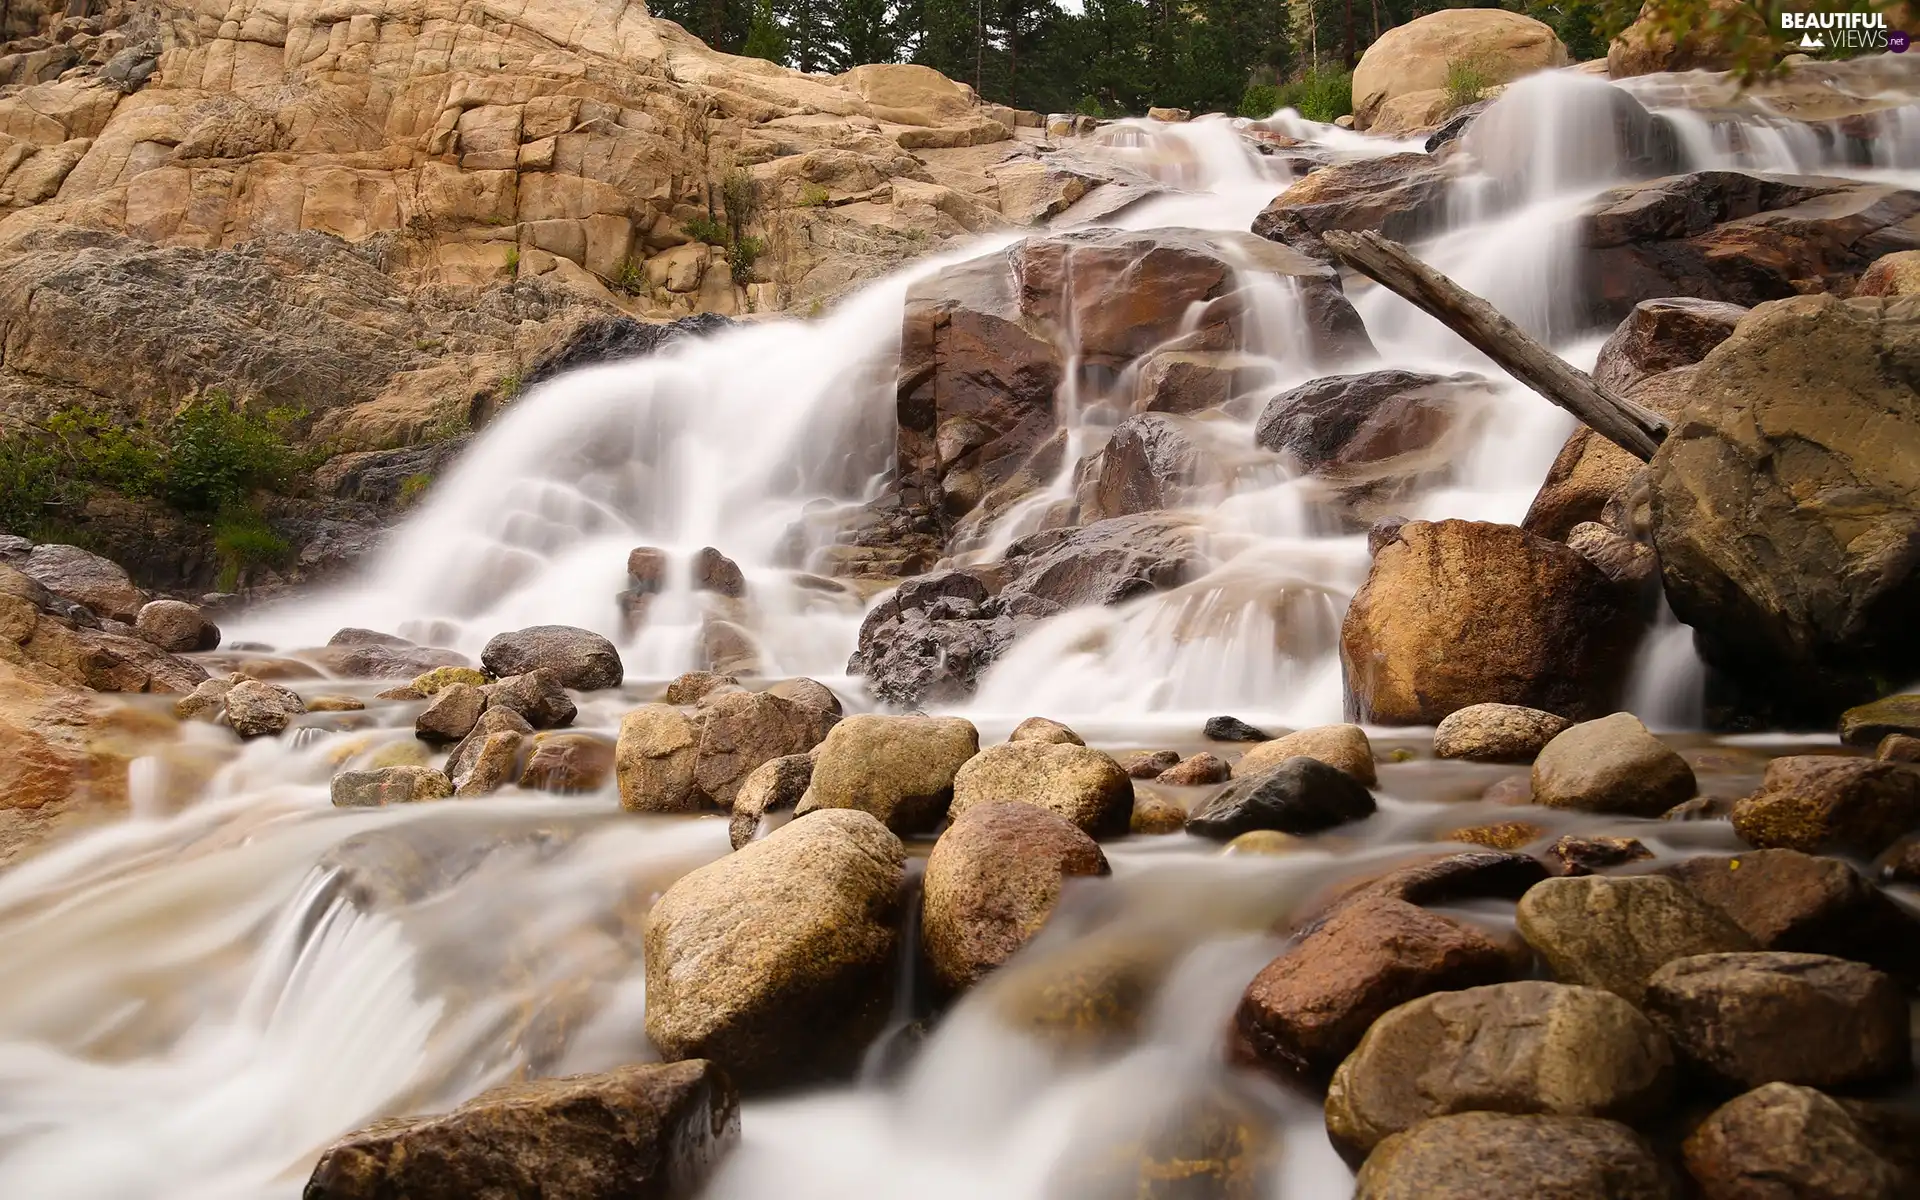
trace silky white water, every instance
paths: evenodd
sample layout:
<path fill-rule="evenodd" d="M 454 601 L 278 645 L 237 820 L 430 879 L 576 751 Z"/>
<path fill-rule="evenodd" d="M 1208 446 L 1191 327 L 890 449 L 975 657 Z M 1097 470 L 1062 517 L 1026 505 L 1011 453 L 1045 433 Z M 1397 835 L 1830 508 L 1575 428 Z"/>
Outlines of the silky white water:
<path fill-rule="evenodd" d="M 637 930 L 650 896 L 727 848 L 725 822 L 623 815 L 608 794 L 571 800 L 519 794 L 401 812 L 339 813 L 327 803 L 328 777 L 411 735 L 410 712 L 309 720 L 304 736 L 233 749 L 211 728 L 138 765 L 134 815 L 0 875 L 0 1197 L 58 1200 L 245 1200 L 295 1197 L 322 1146 L 384 1114 L 442 1109 L 515 1074 L 593 1070 L 647 1058 Z M 475 444 L 355 582 L 247 619 L 228 636 L 288 649 L 321 644 L 341 626 L 373 627 L 474 652 L 494 633 L 534 623 L 580 624 L 618 639 L 635 685 L 689 669 L 712 598 L 692 590 L 686 560 L 710 544 L 744 567 L 751 603 L 741 615 L 771 675 L 812 674 L 864 704 L 845 668 L 868 599 L 811 576 L 841 521 L 884 491 L 893 463 L 894 379 L 903 299 L 915 280 L 1007 240 L 984 239 L 873 285 L 818 320 L 766 321 L 550 382 L 520 399 Z M 1244 983 L 1281 944 L 1268 930 L 1322 887 L 1476 812 L 1422 764 L 1382 762 L 1381 814 L 1331 851 L 1277 859 L 1213 858 L 1180 837 L 1115 844 L 1113 879 L 1069 894 L 1044 937 L 944 1020 L 909 1068 L 819 1093 L 747 1105 L 744 1141 L 710 1192 L 730 1199 L 1055 1195 L 1084 1158 L 1204 1103 L 1255 1113 L 1275 1142 L 1266 1193 L 1291 1200 L 1345 1197 L 1352 1178 L 1327 1147 L 1316 1105 L 1223 1065 L 1219 1038 Z M 1287 727 L 1340 718 L 1343 700 L 1336 644 L 1341 614 L 1368 568 L 1364 536 L 1324 533 L 1325 490 L 1251 445 L 1260 395 L 1339 369 L 1481 370 L 1496 382 L 1456 459 L 1405 497 L 1404 515 L 1518 521 L 1573 422 L 1541 399 L 1512 386 L 1438 325 L 1376 288 L 1353 289 L 1378 354 L 1349 364 L 1310 361 L 1290 289 L 1249 273 L 1240 280 L 1256 312 L 1245 351 L 1270 361 L 1268 382 L 1207 427 L 1236 453 L 1230 482 L 1189 498 L 1212 570 L 1174 591 L 1055 617 L 1023 637 L 989 673 L 966 709 L 991 741 L 1034 712 L 1070 721 L 1099 745 L 1196 745 L 1197 717 L 1225 711 Z M 1472 176 L 1456 182 L 1456 224 L 1420 253 L 1586 366 L 1602 334 L 1574 322 L 1573 217 L 1619 174 L 1594 126 L 1607 118 L 1605 84 L 1558 74 L 1516 84 L 1502 100 L 1520 140 L 1583 149 L 1504 190 Z M 995 1018 L 995 998 L 1092 939 L 1126 937 L 1173 946 L 1141 1030 L 1097 1054 L 1063 1055 Z M 1173 189 L 1118 214 L 1115 225 L 1242 230 L 1287 181 L 1220 119 L 1180 127 L 1129 123 L 1105 134 L 1107 148 Z M 1920 128 L 1906 109 L 1882 118 L 1890 145 L 1872 167 L 1848 167 L 1799 130 L 1733 136 L 1683 113 L 1677 123 L 1691 165 L 1872 172 L 1920 164 Z M 1630 704 L 1654 725 L 1697 725 L 1700 679 L 1686 630 L 1667 619 L 1642 646 Z M 1051 487 L 989 528 L 975 552 L 991 555 L 1072 488 L 1072 460 L 1097 451 L 1124 404 L 1107 395 L 1063 397 L 1075 451 Z M 636 630 L 624 629 L 617 604 L 628 550 L 646 544 L 675 554 L 679 572 Z M 1284 116 L 1274 123 L 1337 156 L 1413 150 Z M 1661 852 L 1726 836 L 1720 826 L 1634 827 Z M 438 872 L 424 883 L 382 865 L 391 845 L 421 848 Z M 604 694 L 584 704 L 581 727 L 609 732 L 631 698 Z"/>

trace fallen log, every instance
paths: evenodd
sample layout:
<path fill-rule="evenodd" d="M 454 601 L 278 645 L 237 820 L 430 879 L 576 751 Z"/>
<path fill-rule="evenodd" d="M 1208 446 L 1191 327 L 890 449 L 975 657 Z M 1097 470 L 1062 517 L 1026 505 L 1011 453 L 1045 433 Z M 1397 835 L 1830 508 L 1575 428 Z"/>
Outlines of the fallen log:
<path fill-rule="evenodd" d="M 1523 384 L 1555 404 L 1565 408 L 1595 432 L 1643 461 L 1648 461 L 1668 433 L 1668 424 L 1659 414 L 1609 391 L 1569 364 L 1478 297 L 1418 260 L 1403 246 L 1374 232 L 1326 231 L 1321 238 L 1340 260 L 1402 297 L 1442 323 Z"/>

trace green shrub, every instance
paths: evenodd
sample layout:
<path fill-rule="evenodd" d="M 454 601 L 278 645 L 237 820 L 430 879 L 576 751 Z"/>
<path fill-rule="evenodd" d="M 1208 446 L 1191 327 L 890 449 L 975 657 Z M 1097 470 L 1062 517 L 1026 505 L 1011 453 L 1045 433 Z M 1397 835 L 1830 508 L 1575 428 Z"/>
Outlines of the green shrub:
<path fill-rule="evenodd" d="M 1098 119 L 1104 119 L 1109 115 L 1100 100 L 1091 94 L 1082 97 L 1076 105 L 1074 110 L 1077 114 L 1089 116 Z"/>
<path fill-rule="evenodd" d="M 827 205 L 831 198 L 831 193 L 825 186 L 811 181 L 802 186 L 799 198 L 799 205 L 803 207 L 821 207 Z"/>
<path fill-rule="evenodd" d="M 504 269 L 510 278 L 518 279 L 521 261 L 521 253 L 517 244 L 508 248 L 504 264 Z"/>
<path fill-rule="evenodd" d="M 433 481 L 433 477 L 426 473 L 418 473 L 407 476 L 402 482 L 398 494 L 399 503 L 404 506 L 411 505 L 426 493 Z"/>
<path fill-rule="evenodd" d="M 1449 111 L 1457 111 L 1478 101 L 1483 90 L 1498 83 L 1497 73 L 1485 59 L 1476 56 L 1463 59 L 1450 60 L 1447 64 L 1445 85 Z"/>
<path fill-rule="evenodd" d="M 1251 119 L 1270 117 L 1282 107 L 1280 87 L 1265 83 L 1250 83 L 1244 91 L 1237 110 L 1239 116 Z"/>
<path fill-rule="evenodd" d="M 1311 71 L 1280 89 L 1280 106 L 1295 108 L 1305 119 L 1329 124 L 1341 116 L 1352 114 L 1352 76 L 1350 72 L 1329 70 Z"/>
<path fill-rule="evenodd" d="M 686 220 L 683 224 L 684 233 L 695 241 L 724 247 L 728 241 L 728 230 L 725 223 L 705 214 L 700 214 Z"/>
<path fill-rule="evenodd" d="M 729 258 L 736 284 L 752 281 L 755 264 L 765 249 L 762 239 L 749 235 L 742 235 L 729 250 Z"/>
<path fill-rule="evenodd" d="M 278 567 L 287 562 L 291 554 L 291 546 L 272 529 L 263 516 L 254 509 L 242 506 L 222 511 L 215 519 L 213 529 L 215 555 L 220 565 L 217 586 L 220 591 L 231 591 L 236 587 L 243 571 L 258 567 Z"/>
<path fill-rule="evenodd" d="M 164 469 L 163 498 L 182 513 L 214 513 L 241 503 L 255 489 L 285 491 L 298 471 L 316 464 L 293 447 L 291 436 L 299 414 L 286 408 L 271 409 L 258 416 L 247 412 L 217 389 L 177 411 L 164 430 Z"/>
<path fill-rule="evenodd" d="M 646 281 L 643 269 L 639 263 L 631 257 L 623 259 L 613 284 L 628 295 L 635 295 L 645 291 Z"/>
<path fill-rule="evenodd" d="M 59 520 L 62 511 L 82 499 L 76 479 L 67 471 L 65 459 L 46 436 L 34 430 L 22 430 L 0 438 L 0 531 L 40 539 L 50 525 Z"/>

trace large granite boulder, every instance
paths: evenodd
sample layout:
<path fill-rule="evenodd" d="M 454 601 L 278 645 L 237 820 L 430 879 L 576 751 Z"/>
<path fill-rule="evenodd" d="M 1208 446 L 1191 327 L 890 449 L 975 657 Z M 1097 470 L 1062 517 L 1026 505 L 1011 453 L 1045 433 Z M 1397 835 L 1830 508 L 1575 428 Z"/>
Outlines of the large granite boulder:
<path fill-rule="evenodd" d="M 1450 64 L 1471 59 L 1483 65 L 1491 83 L 1502 83 L 1534 71 L 1567 65 L 1567 51 L 1550 26 L 1526 16 L 1497 9 L 1443 9 L 1390 29 L 1369 46 L 1355 69 L 1352 82 L 1355 128 L 1367 129 L 1384 103 L 1404 95 L 1446 89 Z"/>

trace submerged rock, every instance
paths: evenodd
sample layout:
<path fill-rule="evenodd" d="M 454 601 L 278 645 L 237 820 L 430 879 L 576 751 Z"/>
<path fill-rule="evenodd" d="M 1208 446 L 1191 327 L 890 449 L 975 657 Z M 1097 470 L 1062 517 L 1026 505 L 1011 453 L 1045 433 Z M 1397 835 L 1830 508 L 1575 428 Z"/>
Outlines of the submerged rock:
<path fill-rule="evenodd" d="M 331 784 L 331 802 L 336 807 L 383 807 L 388 805 L 448 798 L 454 794 L 453 783 L 439 770 L 423 766 L 390 766 L 371 770 L 342 772 L 334 777 Z"/>
<path fill-rule="evenodd" d="M 709 1062 L 697 1061 L 631 1066 L 602 1074 L 513 1083 L 489 1091 L 446 1114 L 384 1120 L 329 1146 L 322 1154 L 304 1191 L 305 1200 L 421 1200 L 436 1196 L 528 1200 L 563 1195 L 573 1200 L 674 1200 L 697 1193 L 740 1137 L 738 1097 L 727 1076 Z"/>
<path fill-rule="evenodd" d="M 1200 786 L 1225 782 L 1231 778 L 1233 769 L 1226 761 L 1210 753 L 1202 752 L 1191 756 L 1160 772 L 1154 779 L 1158 782 L 1173 786 Z"/>
<path fill-rule="evenodd" d="M 804 1083 L 851 1070 L 887 1018 L 905 851 L 898 838 L 865 812 L 833 810 L 800 817 L 764 838 L 681 878 L 656 903 L 646 919 L 646 1032 L 666 1059 L 711 1058 L 746 1088 L 767 1088 Z"/>
<path fill-rule="evenodd" d="M 1190 834 L 1225 841 L 1253 829 L 1270 829 L 1297 835 L 1315 833 L 1372 815 L 1376 807 L 1372 794 L 1348 773 L 1309 757 L 1298 755 L 1256 775 L 1236 779 L 1193 813 L 1186 826 Z"/>

